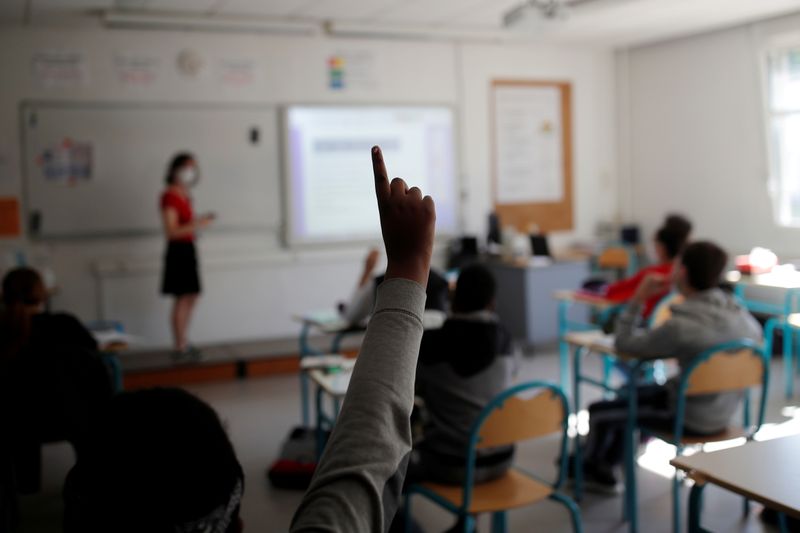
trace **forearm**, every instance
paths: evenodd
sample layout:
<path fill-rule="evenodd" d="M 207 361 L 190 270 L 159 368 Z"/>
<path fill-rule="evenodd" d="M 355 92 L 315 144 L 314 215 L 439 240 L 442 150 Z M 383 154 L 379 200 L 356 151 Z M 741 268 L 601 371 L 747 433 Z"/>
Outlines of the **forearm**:
<path fill-rule="evenodd" d="M 642 308 L 642 303 L 635 301 L 625 307 L 617 319 L 615 326 L 615 348 L 624 355 L 643 359 L 655 358 L 668 353 L 675 339 L 669 331 L 669 325 L 652 330 L 641 330 L 638 323 Z"/>
<path fill-rule="evenodd" d="M 189 223 L 177 226 L 166 231 L 168 239 L 174 239 L 183 237 L 188 236 L 193 234 L 197 231 L 197 227 L 195 222 L 189 222 Z"/>
<path fill-rule="evenodd" d="M 340 532 L 385 530 L 397 509 L 411 445 L 410 415 L 412 410 L 416 364 L 422 332 L 422 314 L 424 309 L 425 293 L 422 286 L 406 279 L 392 279 L 379 286 L 376 308 L 368 328 L 341 412 L 311 485 L 294 517 L 291 531 L 321 531 Z"/>

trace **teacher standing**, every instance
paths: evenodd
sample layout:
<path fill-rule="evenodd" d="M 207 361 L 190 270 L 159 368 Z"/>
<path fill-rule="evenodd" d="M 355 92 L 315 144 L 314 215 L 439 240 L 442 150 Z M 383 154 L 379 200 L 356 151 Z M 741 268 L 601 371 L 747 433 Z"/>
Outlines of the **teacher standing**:
<path fill-rule="evenodd" d="M 195 241 L 196 232 L 208 226 L 215 217 L 211 214 L 194 218 L 190 190 L 199 182 L 199 171 L 194 156 L 188 152 L 175 155 L 169 165 L 166 177 L 166 189 L 161 196 L 160 207 L 164 230 L 167 241 L 162 282 L 162 293 L 175 297 L 171 315 L 171 325 L 174 342 L 173 358 L 199 358 L 199 351 L 188 343 L 187 333 L 192 313 L 200 294 L 201 290 Z"/>

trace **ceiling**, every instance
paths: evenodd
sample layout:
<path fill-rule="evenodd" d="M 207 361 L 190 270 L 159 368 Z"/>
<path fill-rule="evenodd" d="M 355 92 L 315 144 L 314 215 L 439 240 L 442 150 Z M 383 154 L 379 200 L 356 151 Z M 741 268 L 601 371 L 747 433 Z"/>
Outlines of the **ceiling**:
<path fill-rule="evenodd" d="M 315 23 L 332 22 L 376 34 L 438 32 L 474 34 L 479 31 L 492 36 L 528 37 L 555 42 L 619 46 L 630 46 L 725 27 L 793 12 L 800 12 L 800 0 L 567 0 L 573 4 L 566 20 L 542 21 L 534 10 L 517 28 L 503 28 L 503 14 L 521 4 L 524 0 L 0 0 L 0 19 L 6 22 L 35 24 L 41 20 L 51 20 L 58 16 L 95 12 L 99 10 L 128 10 L 139 13 L 167 12 L 210 17 L 261 17 L 272 20 L 301 21 Z"/>

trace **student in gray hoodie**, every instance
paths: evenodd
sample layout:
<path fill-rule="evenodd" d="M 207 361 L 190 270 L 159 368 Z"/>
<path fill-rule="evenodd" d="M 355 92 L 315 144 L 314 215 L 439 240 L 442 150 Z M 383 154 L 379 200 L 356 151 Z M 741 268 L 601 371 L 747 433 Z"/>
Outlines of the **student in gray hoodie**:
<path fill-rule="evenodd" d="M 689 245 L 678 259 L 671 278 L 654 274 L 646 278 L 627 307 L 617 320 L 615 346 L 619 352 L 642 359 L 669 357 L 677 358 L 681 371 L 700 353 L 718 344 L 742 338 L 761 341 L 762 329 L 749 312 L 738 303 L 734 297 L 717 287 L 727 262 L 727 254 L 712 242 L 697 242 Z M 612 468 L 622 461 L 624 446 L 624 432 L 627 415 L 627 400 L 623 398 L 609 401 L 601 401 L 590 406 L 590 432 L 587 440 L 584 467 L 587 486 L 605 492 L 618 492 L 618 484 Z M 728 427 L 742 397 L 742 392 L 728 392 L 687 398 L 684 428 L 687 435 L 710 435 L 718 433 Z M 662 385 L 642 385 L 638 387 L 638 420 L 641 425 L 670 429 L 674 422 L 678 377 Z M 654 294 L 663 292 L 673 283 L 686 300 L 672 307 L 672 318 L 654 330 L 639 329 L 639 320 L 643 304 Z"/>

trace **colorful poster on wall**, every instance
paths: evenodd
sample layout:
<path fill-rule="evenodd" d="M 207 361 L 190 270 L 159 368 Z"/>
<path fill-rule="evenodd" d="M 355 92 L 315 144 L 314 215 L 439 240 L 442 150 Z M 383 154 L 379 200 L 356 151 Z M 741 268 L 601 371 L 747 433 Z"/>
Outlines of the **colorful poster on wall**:
<path fill-rule="evenodd" d="M 19 237 L 21 234 L 20 207 L 19 200 L 14 197 L 0 197 L 0 238 L 10 238 Z"/>
<path fill-rule="evenodd" d="M 45 179 L 50 182 L 66 183 L 72 185 L 92 179 L 93 161 L 93 155 L 92 144 L 85 142 L 78 142 L 65 138 L 59 143 L 44 150 L 38 157 L 38 163 Z"/>
<path fill-rule="evenodd" d="M 328 85 L 331 90 L 359 90 L 372 91 L 378 87 L 378 77 L 376 73 L 376 65 L 374 54 L 368 50 L 349 50 L 347 51 L 337 51 L 328 58 Z"/>
<path fill-rule="evenodd" d="M 157 57 L 141 53 L 131 52 L 119 52 L 114 55 L 114 67 L 118 81 L 123 84 L 129 86 L 150 86 L 161 76 L 161 60 Z"/>
<path fill-rule="evenodd" d="M 66 88 L 84 86 L 88 80 L 88 69 L 85 54 L 80 51 L 56 50 L 45 50 L 34 54 L 32 60 L 32 75 L 38 85 L 47 88 Z"/>

